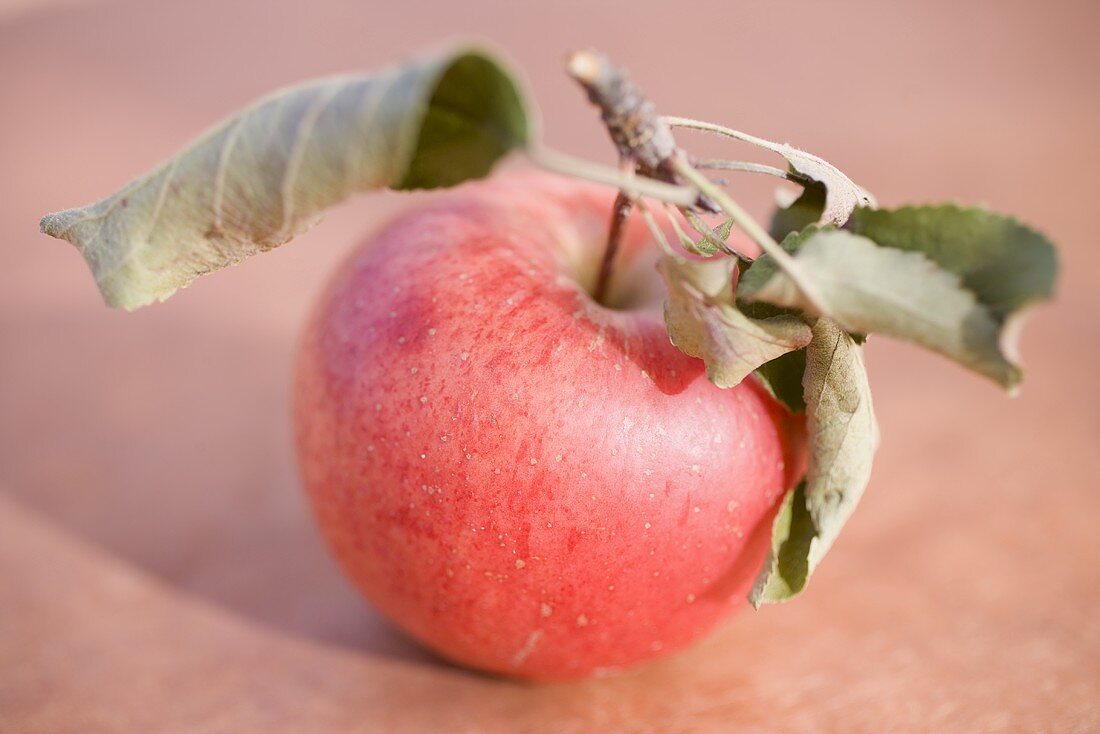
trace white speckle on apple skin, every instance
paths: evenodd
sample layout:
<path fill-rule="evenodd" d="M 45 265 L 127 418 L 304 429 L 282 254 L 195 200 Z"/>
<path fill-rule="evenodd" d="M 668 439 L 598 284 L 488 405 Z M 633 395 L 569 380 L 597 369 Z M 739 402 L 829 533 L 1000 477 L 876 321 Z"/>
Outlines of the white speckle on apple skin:
<path fill-rule="evenodd" d="M 515 654 L 512 659 L 512 664 L 515 668 L 521 666 L 537 645 L 544 633 L 542 629 L 536 629 L 527 637 L 523 645 Z"/>

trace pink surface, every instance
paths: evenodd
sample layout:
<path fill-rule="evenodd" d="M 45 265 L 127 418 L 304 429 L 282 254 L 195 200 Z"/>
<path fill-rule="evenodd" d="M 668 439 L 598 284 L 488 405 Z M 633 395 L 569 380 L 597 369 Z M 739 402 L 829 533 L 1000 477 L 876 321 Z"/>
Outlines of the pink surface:
<path fill-rule="evenodd" d="M 834 3 L 661 6 L 650 3 L 409 2 L 393 5 L 198 0 L 179 4 L 126 2 L 23 11 L 0 26 L 0 410 L 0 722 L 15 730 L 339 731 L 355 724 L 387 730 L 668 731 L 1087 731 L 1100 726 L 1100 572 L 1097 347 L 1100 328 L 1092 176 L 1100 166 L 1095 3 Z M 951 198 L 1014 212 L 1061 243 L 1065 270 L 1056 304 L 1035 313 L 1022 346 L 1030 377 L 1016 400 L 933 356 L 879 338 L 867 356 L 884 440 L 868 495 L 802 600 L 755 614 L 741 614 L 691 650 L 613 679 L 534 688 L 443 667 L 390 629 L 345 583 L 321 546 L 295 479 L 289 419 L 291 361 L 296 333 L 322 281 L 365 232 L 412 199 L 394 194 L 356 199 L 293 245 L 202 281 L 164 305 L 129 315 L 103 310 L 84 265 L 70 247 L 36 233 L 40 214 L 94 200 L 162 159 L 217 118 L 273 87 L 320 73 L 373 67 L 458 34 L 491 38 L 527 71 L 552 145 L 608 162 L 613 156 L 592 112 L 559 69 L 566 50 L 595 43 L 626 64 L 664 112 L 717 120 L 820 152 L 877 193 L 883 205 Z M 770 202 L 770 184 L 749 180 L 737 196 L 761 213 Z M 685 134 L 681 141 L 706 154 L 717 146 Z"/>

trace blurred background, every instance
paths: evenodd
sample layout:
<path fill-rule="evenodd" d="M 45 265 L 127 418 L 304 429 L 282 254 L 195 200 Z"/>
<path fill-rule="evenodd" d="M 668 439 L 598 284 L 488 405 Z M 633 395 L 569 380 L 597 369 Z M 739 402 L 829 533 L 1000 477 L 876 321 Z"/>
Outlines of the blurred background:
<path fill-rule="evenodd" d="M 1100 124 L 1100 4 L 1087 1 L 763 2 L 556 1 L 191 0 L 187 2 L 0 0 L 0 731 L 336 731 L 367 723 L 387 731 L 1088 731 L 1100 728 L 1100 532 L 1100 386 L 1100 300 L 1093 194 Z M 1060 244 L 1064 271 L 1056 303 L 1034 313 L 1022 346 L 1030 377 L 1016 400 L 938 358 L 880 338 L 868 346 L 868 361 L 884 440 L 870 488 L 852 522 L 803 598 L 793 604 L 740 615 L 685 653 L 608 680 L 535 688 L 449 669 L 394 633 L 344 581 L 322 548 L 297 485 L 287 399 L 296 334 L 320 285 L 355 243 L 415 197 L 391 194 L 354 198 L 293 244 L 202 280 L 169 302 L 130 315 L 106 310 L 76 250 L 37 232 L 40 215 L 97 200 L 167 157 L 206 127 L 268 90 L 313 76 L 379 67 L 457 37 L 484 39 L 515 61 L 541 111 L 544 138 L 558 149 L 609 163 L 615 158 L 595 113 L 560 69 L 568 50 L 595 45 L 626 66 L 664 113 L 713 120 L 819 153 L 876 193 L 882 206 L 951 199 L 1013 213 Z M 749 177 L 735 195 L 762 217 L 771 206 L 773 185 Z M 680 141 L 705 154 L 715 146 L 685 133 Z"/>

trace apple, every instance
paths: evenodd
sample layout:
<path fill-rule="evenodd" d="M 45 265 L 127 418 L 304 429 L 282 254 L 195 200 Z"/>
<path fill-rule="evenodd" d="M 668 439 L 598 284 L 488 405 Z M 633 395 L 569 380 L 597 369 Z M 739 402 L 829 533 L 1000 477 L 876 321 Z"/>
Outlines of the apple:
<path fill-rule="evenodd" d="M 764 558 L 774 508 L 802 469 L 802 425 L 751 379 L 724 391 L 707 382 L 702 363 L 671 345 L 662 318 L 663 286 L 654 268 L 659 249 L 638 221 L 629 223 L 605 304 L 589 296 L 604 246 L 614 191 L 527 171 L 460 187 L 397 219 L 350 257 L 329 285 L 305 330 L 297 366 L 294 410 L 301 472 L 320 529 L 349 578 L 400 628 L 449 660 L 486 671 L 539 680 L 569 679 L 610 671 L 683 647 L 740 606 Z"/>

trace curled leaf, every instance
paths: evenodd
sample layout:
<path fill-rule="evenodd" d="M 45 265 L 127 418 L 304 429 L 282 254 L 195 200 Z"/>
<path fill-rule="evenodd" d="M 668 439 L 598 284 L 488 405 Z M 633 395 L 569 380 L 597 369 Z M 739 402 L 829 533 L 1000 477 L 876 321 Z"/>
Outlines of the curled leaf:
<path fill-rule="evenodd" d="M 874 207 L 876 203 L 873 196 L 867 191 L 853 182 L 850 178 L 832 164 L 817 156 L 785 144 L 772 144 L 767 147 L 785 158 L 794 171 L 819 183 L 825 187 L 824 205 L 817 223 L 841 225 L 845 224 L 857 207 Z"/>
<path fill-rule="evenodd" d="M 678 117 L 663 117 L 664 121 L 675 127 L 683 127 L 712 132 L 760 147 L 784 157 L 800 183 L 812 187 L 812 181 L 823 185 L 825 193 L 822 212 L 817 223 L 843 225 L 857 207 L 876 207 L 875 199 L 869 192 L 857 185 L 846 175 L 830 163 L 817 156 L 784 143 L 777 143 L 727 127 L 703 121 Z M 685 172 L 680 171 L 681 175 L 690 178 Z M 699 183 L 695 182 L 701 190 L 705 190 Z"/>
<path fill-rule="evenodd" d="M 807 364 L 803 382 L 807 413 L 810 462 L 806 482 L 806 497 L 818 536 L 815 546 L 819 558 L 826 552 L 857 503 L 870 477 L 873 455 L 878 445 L 878 433 L 861 346 L 835 322 L 829 319 L 818 319 L 813 328 L 813 340 L 807 350 Z"/>
<path fill-rule="evenodd" d="M 166 298 L 196 278 L 285 243 L 316 222 L 322 211 L 358 191 L 381 188 L 408 189 L 447 186 L 486 174 L 498 158 L 527 141 L 527 116 L 515 81 L 499 62 L 478 50 L 461 50 L 418 60 L 377 74 L 328 78 L 283 90 L 259 101 L 208 132 L 164 164 L 96 204 L 43 217 L 41 231 L 74 243 L 84 256 L 108 305 L 132 309 Z"/>
<path fill-rule="evenodd" d="M 860 347 L 838 324 L 827 318 L 818 318 L 813 327 L 813 338 L 806 350 L 806 369 L 803 379 L 803 392 L 806 405 L 809 446 L 809 465 L 805 481 L 787 494 L 773 524 L 771 550 L 749 598 L 754 606 L 786 600 L 800 593 L 854 510 L 868 483 L 878 436 L 869 387 Z"/>
<path fill-rule="evenodd" d="M 907 340 L 945 355 L 1009 388 L 1018 384 L 1022 374 L 1002 345 L 1002 320 L 965 285 L 958 275 L 939 266 L 921 252 L 880 246 L 868 238 L 832 228 L 818 230 L 812 227 L 785 240 L 785 246 L 795 246 L 794 257 L 811 280 L 820 300 L 820 309 L 808 301 L 784 273 L 762 259 L 748 269 L 738 291 L 742 298 L 795 308 L 835 320 L 850 332 L 867 333 L 878 332 Z"/>
<path fill-rule="evenodd" d="M 800 593 L 808 580 L 810 548 L 815 534 L 805 495 L 804 480 L 785 496 L 773 521 L 770 550 L 764 564 L 749 595 L 749 602 L 757 609 L 764 604 L 784 601 Z"/>
<path fill-rule="evenodd" d="M 718 387 L 727 388 L 736 385 L 760 366 L 782 355 L 805 346 L 810 341 L 810 328 L 798 318 L 790 315 L 779 315 L 763 319 L 753 319 L 746 316 L 733 304 L 731 283 L 731 261 L 725 259 L 705 262 L 678 261 L 666 256 L 659 264 L 659 270 L 666 282 L 668 293 L 664 316 L 672 343 L 687 354 L 704 360 L 708 377 Z"/>

